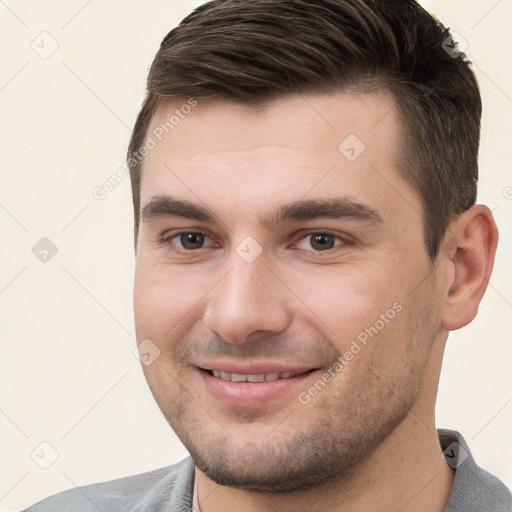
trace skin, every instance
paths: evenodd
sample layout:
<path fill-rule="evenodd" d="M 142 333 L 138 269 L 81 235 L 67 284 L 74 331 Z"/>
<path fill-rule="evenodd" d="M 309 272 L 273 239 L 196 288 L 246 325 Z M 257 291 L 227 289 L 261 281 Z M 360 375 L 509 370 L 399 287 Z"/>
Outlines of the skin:
<path fill-rule="evenodd" d="M 134 303 L 138 343 L 147 338 L 160 348 L 160 356 L 143 370 L 158 405 L 195 460 L 199 502 L 202 512 L 241 510 L 306 510 L 444 511 L 454 474 L 442 458 L 435 427 L 434 408 L 442 357 L 449 330 L 457 329 L 474 319 L 492 269 L 498 234 L 490 211 L 484 206 L 474 206 L 451 223 L 434 264 L 427 255 L 422 229 L 423 215 L 419 195 L 399 174 L 400 121 L 390 94 L 380 91 L 369 94 L 341 93 L 327 95 L 291 96 L 257 109 L 221 100 L 204 100 L 148 153 L 144 163 L 140 205 L 146 213 L 138 232 Z M 274 399 L 255 403 L 243 399 L 228 405 L 211 393 L 199 368 L 211 361 L 246 363 L 275 361 L 315 369 Z M 276 222 L 275 212 L 298 200 L 321 201 L 341 198 L 363 204 L 377 214 L 381 220 L 321 217 Z M 306 405 L 298 400 L 347 352 L 358 335 L 375 324 L 395 304 L 401 308 Z M 147 206 L 157 197 L 171 196 L 209 210 L 214 219 L 191 219 Z M 367 147 L 355 161 L 349 161 L 337 147 L 350 134 L 355 134 Z M 148 135 L 170 116 L 180 103 L 162 106 L 153 119 Z M 204 233 L 204 245 L 193 249 L 183 247 L 182 233 Z M 250 264 L 241 256 L 240 247 L 260 253 Z M 320 246 L 311 235 L 326 234 Z M 250 236 L 259 245 L 243 245 Z"/>

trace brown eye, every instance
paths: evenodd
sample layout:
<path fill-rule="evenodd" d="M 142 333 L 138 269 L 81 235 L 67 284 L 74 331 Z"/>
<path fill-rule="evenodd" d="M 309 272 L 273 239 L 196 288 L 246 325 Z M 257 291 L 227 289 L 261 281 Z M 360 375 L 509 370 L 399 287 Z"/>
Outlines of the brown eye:
<path fill-rule="evenodd" d="M 339 236 L 330 233 L 320 232 L 314 232 L 316 233 L 311 233 L 302 238 L 297 245 L 298 248 L 309 251 L 313 250 L 315 252 L 326 251 L 335 248 L 335 247 L 345 243 L 345 241 Z"/>
<path fill-rule="evenodd" d="M 192 252 L 197 251 L 203 254 L 203 250 L 212 249 L 217 249 L 221 247 L 221 245 L 205 233 L 200 231 L 178 231 L 180 232 L 168 233 L 164 233 L 160 239 L 162 245 L 175 254 L 182 255 L 191 255 Z"/>
<path fill-rule="evenodd" d="M 312 248 L 319 251 L 326 250 L 333 248 L 335 244 L 336 238 L 334 235 L 326 234 L 316 234 L 310 236 L 310 243 Z"/>
<path fill-rule="evenodd" d="M 179 251 L 191 251 L 214 245 L 212 241 L 204 233 L 198 232 L 181 232 L 163 239 L 164 243 L 171 245 Z"/>
<path fill-rule="evenodd" d="M 179 240 L 182 247 L 187 250 L 193 250 L 198 249 L 202 247 L 204 243 L 205 235 L 201 233 L 196 233 L 190 232 L 192 233 L 183 233 L 179 236 Z"/>

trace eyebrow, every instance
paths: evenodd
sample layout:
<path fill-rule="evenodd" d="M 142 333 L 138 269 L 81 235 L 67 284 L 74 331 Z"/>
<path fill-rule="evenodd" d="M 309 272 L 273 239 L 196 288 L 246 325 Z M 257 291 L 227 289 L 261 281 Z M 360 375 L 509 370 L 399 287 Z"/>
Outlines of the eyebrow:
<path fill-rule="evenodd" d="M 141 218 L 142 222 L 147 222 L 156 217 L 172 216 L 185 218 L 207 222 L 215 222 L 216 216 L 205 207 L 197 205 L 187 200 L 181 200 L 168 196 L 156 196 L 151 199 L 143 208 L 141 212 Z"/>
<path fill-rule="evenodd" d="M 303 200 L 281 207 L 278 211 L 274 221 L 277 224 L 287 221 L 308 220 L 313 220 L 319 218 L 342 219 L 347 219 L 378 224 L 384 223 L 382 216 L 374 209 L 347 196 L 336 198 L 331 198 L 323 200 Z"/>
<path fill-rule="evenodd" d="M 311 220 L 322 218 L 339 219 L 346 219 L 375 224 L 380 224 L 384 222 L 382 216 L 374 209 L 347 196 L 335 198 L 310 200 L 300 200 L 279 208 L 271 217 L 271 223 L 280 224 L 285 222 Z M 142 222 L 147 222 L 154 218 L 167 216 L 180 217 L 205 222 L 219 222 L 218 217 L 206 207 L 195 204 L 187 200 L 178 199 L 171 196 L 155 196 L 142 208 L 141 217 Z"/>

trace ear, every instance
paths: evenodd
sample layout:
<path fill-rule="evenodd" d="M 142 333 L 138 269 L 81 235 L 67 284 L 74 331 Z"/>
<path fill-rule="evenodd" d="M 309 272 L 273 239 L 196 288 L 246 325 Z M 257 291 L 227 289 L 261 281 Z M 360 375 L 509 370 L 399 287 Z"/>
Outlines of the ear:
<path fill-rule="evenodd" d="M 447 330 L 456 330 L 471 322 L 477 314 L 478 308 L 488 284 L 493 267 L 498 238 L 498 231 L 490 209 L 482 205 L 476 205 L 463 213 L 454 221 L 450 225 L 444 238 L 441 253 L 445 257 L 448 268 L 446 285 L 441 317 L 441 326 Z"/>

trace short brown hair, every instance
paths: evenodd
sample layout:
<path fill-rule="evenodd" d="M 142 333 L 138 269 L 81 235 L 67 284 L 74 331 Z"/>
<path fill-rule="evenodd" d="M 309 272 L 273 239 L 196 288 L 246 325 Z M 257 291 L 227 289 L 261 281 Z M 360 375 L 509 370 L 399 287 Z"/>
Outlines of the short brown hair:
<path fill-rule="evenodd" d="M 427 251 L 433 261 L 438 253 L 441 240 L 450 221 L 475 203 L 478 174 L 478 153 L 481 111 L 481 100 L 476 78 L 465 55 L 457 51 L 448 29 L 413 0 L 240 0 L 213 0 L 196 9 L 164 38 L 151 66 L 147 83 L 147 95 L 134 127 L 128 151 L 135 218 L 135 233 L 137 237 L 140 212 L 140 185 L 143 161 L 140 155 L 152 117 L 159 106 L 179 98 L 220 98 L 257 106 L 286 95 L 344 91 L 351 89 L 363 92 L 386 88 L 393 93 L 402 122 L 403 163 L 400 170 L 403 176 L 420 194 L 424 211 L 424 234 Z"/>

